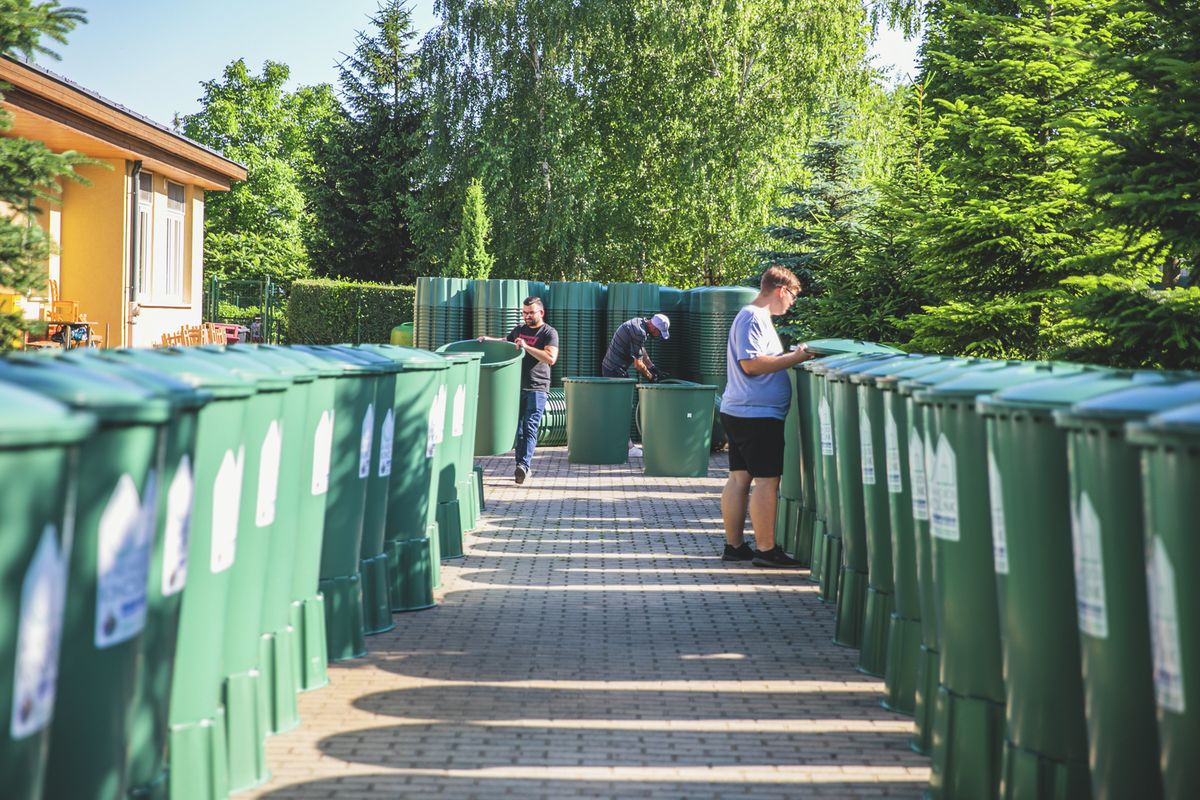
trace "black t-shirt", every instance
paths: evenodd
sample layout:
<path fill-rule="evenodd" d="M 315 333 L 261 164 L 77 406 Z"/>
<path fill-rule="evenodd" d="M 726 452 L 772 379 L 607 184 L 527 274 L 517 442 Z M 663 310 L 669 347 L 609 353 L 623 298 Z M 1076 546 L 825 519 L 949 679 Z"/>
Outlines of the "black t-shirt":
<path fill-rule="evenodd" d="M 536 329 L 523 324 L 511 330 L 506 339 L 514 343 L 518 337 L 524 340 L 526 345 L 543 351 L 547 346 L 559 346 L 558 332 L 547 323 Z M 522 363 L 522 389 L 538 391 L 547 391 L 550 387 L 551 367 L 526 353 Z"/>

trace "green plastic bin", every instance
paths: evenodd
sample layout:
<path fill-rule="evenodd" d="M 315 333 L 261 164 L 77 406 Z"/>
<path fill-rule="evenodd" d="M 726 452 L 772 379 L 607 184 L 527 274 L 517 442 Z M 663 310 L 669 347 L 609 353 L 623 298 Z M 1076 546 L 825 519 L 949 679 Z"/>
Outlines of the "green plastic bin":
<path fill-rule="evenodd" d="M 970 372 L 998 369 L 1015 362 L 1001 362 L 972 360 L 952 363 L 944 368 L 935 366 L 931 371 L 907 376 L 896 385 L 897 401 L 905 406 L 908 421 L 907 442 L 908 461 L 907 465 L 912 499 L 911 511 L 913 523 L 913 558 L 920 611 L 920 644 L 917 654 L 913 749 L 924 754 L 930 754 L 933 746 L 934 715 L 939 673 L 940 655 L 938 648 L 937 624 L 930 523 L 929 476 L 932 472 L 934 448 L 932 444 L 928 409 L 916 405 L 912 393 L 949 380 L 955 380 Z"/>
<path fill-rule="evenodd" d="M 645 475 L 660 477 L 703 477 L 707 475 L 711 440 L 715 396 L 717 389 L 716 385 L 675 383 L 671 384 L 639 384 L 639 423 L 643 440 L 643 470 Z"/>
<path fill-rule="evenodd" d="M 472 352 L 481 354 L 473 456 L 487 456 L 503 454 L 512 450 L 516 432 L 519 409 L 521 385 L 521 363 L 525 355 L 508 342 L 466 340 L 445 345 L 437 349 L 439 353 L 453 352 L 460 353 Z"/>
<path fill-rule="evenodd" d="M 256 386 L 257 392 L 248 402 L 244 433 L 246 447 L 242 463 L 242 501 L 239 508 L 236 553 L 224 626 L 224 695 L 231 793 L 257 785 L 269 779 L 264 742 L 271 728 L 270 688 L 279 682 L 278 675 L 265 673 L 260 650 L 262 616 L 268 593 L 290 585 L 290 558 L 286 566 L 272 560 L 273 541 L 277 533 L 277 508 L 293 499 L 280 493 L 284 451 L 285 404 L 294 382 L 292 376 L 277 372 L 246 352 L 216 345 L 211 346 L 178 348 L 181 357 L 213 364 Z M 291 675 L 290 664 L 273 664 Z"/>
<path fill-rule="evenodd" d="M 434 607 L 433 584 L 435 557 L 437 485 L 437 446 L 444 426 L 445 396 L 445 375 L 450 366 L 444 357 L 415 349 L 364 345 L 363 349 L 371 350 L 395 361 L 400 368 L 396 378 L 395 462 L 390 483 L 385 534 L 385 551 L 389 566 L 389 596 L 392 611 L 411 611 Z"/>
<path fill-rule="evenodd" d="M 850 376 L 858 386 L 860 409 L 866 410 L 870 432 L 870 456 L 864 455 L 864 462 L 873 461 L 876 482 L 864 485 L 865 515 L 869 541 L 887 535 L 888 544 L 868 547 L 870 582 L 864 634 L 864 652 L 873 658 L 879 647 L 880 626 L 886 626 L 883 657 L 885 689 L 882 706 L 906 715 L 914 714 L 916 674 L 921 637 L 910 480 L 907 470 L 907 438 L 899 434 L 908 427 L 906 405 L 897 401 L 896 384 L 902 378 L 945 368 L 952 360 L 941 356 L 910 356 L 901 360 L 887 360 Z M 892 609 L 886 624 L 878 618 L 885 607 Z M 890 592 L 888 600 L 873 598 Z M 885 576 L 887 565 L 891 568 L 890 579 Z M 884 565 L 885 554 L 891 564 Z"/>
<path fill-rule="evenodd" d="M 340 346 L 340 350 L 381 370 L 376 385 L 375 420 L 369 478 L 365 503 L 363 532 L 360 547 L 360 571 L 362 582 L 365 635 L 376 635 L 396 628 L 391 614 L 390 579 L 385 549 L 386 523 L 390 494 L 390 486 L 397 447 L 404 447 L 395 438 L 396 420 L 405 411 L 399 407 L 397 392 L 397 373 L 401 367 L 395 360 L 373 350 L 355 346 Z"/>
<path fill-rule="evenodd" d="M 398 346 L 409 347 L 413 347 L 414 343 L 414 322 L 405 322 L 394 327 L 391 331 L 389 337 L 390 344 Z"/>
<path fill-rule="evenodd" d="M 193 511 L 197 435 L 200 410 L 213 398 L 212 393 L 174 377 L 125 361 L 102 357 L 102 350 L 83 348 L 64 352 L 64 361 L 88 370 L 129 380 L 171 404 L 171 417 L 164 432 L 156 470 L 161 477 L 157 482 L 156 511 L 147 593 L 148 605 L 143 642 L 144 668 L 139 672 L 131 706 L 130 740 L 127 779 L 130 794 L 139 797 L 165 797 L 167 792 L 167 749 L 169 734 L 169 708 L 181 606 L 188 575 L 188 540 Z"/>
<path fill-rule="evenodd" d="M 975 408 L 976 397 L 1080 371 L 1078 367 L 1016 362 L 993 370 L 977 371 L 914 393 L 914 401 L 925 413 L 928 437 L 933 444 L 932 468 L 929 473 L 930 536 L 937 645 L 940 662 L 933 717 L 934 738 L 930 794 L 940 797 L 994 795 L 999 787 L 1001 744 L 1004 734 L 1004 696 L 998 606 L 994 589 L 992 517 L 990 510 L 986 424 Z"/>
<path fill-rule="evenodd" d="M 1024 797 L 1036 792 L 1056 798 L 1087 797 L 1091 793 L 1072 549 L 1072 522 L 1066 433 L 1054 424 L 1051 413 L 1084 400 L 1141 383 L 1162 381 L 1162 373 L 1098 370 L 1067 379 L 1015 387 L 978 400 L 979 411 L 988 417 L 988 447 L 995 464 L 992 488 L 1001 501 L 993 525 L 996 553 L 995 565 L 1006 688 L 1006 724 L 1000 791 L 1004 798 Z"/>
<path fill-rule="evenodd" d="M 171 406 L 160 397 L 118 377 L 90 372 L 53 357 L 17 357 L 0 362 L 0 381 L 29 389 L 96 417 L 99 429 L 80 446 L 77 465 L 66 468 L 79 479 L 72 542 L 66 547 L 67 591 L 63 619 L 57 686 L 44 781 L 44 797 L 116 797 L 126 793 L 132 704 L 142 665 L 143 633 L 148 612 L 148 578 L 154 531 L 160 444 Z M 49 590 L 48 573 L 40 579 Z M 50 539 L 42 553 L 50 554 Z"/>
<path fill-rule="evenodd" d="M 628 463 L 627 421 L 637 383 L 636 379 L 622 378 L 617 379 L 576 377 L 563 379 L 566 401 L 568 461 L 575 464 L 607 465 Z"/>
<path fill-rule="evenodd" d="M 463 557 L 464 518 L 470 512 L 465 508 L 471 497 L 460 498 L 459 486 L 467 479 L 463 469 L 463 453 L 467 428 L 467 403 L 471 365 L 479 360 L 479 354 L 455 353 L 444 355 L 449 364 L 446 374 L 446 393 L 445 408 L 442 417 L 443 427 L 438 460 L 438 503 L 436 511 L 440 559 L 454 559 Z"/>
<path fill-rule="evenodd" d="M 1129 425 L 1129 439 L 1141 449 L 1142 489 L 1144 500 L 1146 571 L 1151 646 L 1163 796 L 1170 798 L 1190 798 L 1200 793 L 1200 761 L 1197 757 L 1197 743 L 1200 739 L 1200 709 L 1194 696 L 1200 680 L 1200 587 L 1187 569 L 1200 563 L 1196 527 L 1195 488 L 1200 477 L 1200 403 L 1155 415 L 1145 422 Z"/>
<path fill-rule="evenodd" d="M 319 589 L 325 600 L 326 628 L 329 661 L 334 662 L 361 657 L 366 655 L 363 586 L 360 568 L 366 504 L 373 463 L 378 416 L 387 414 L 377 406 L 377 386 L 381 375 L 393 374 L 378 364 L 368 363 L 337 347 L 325 346 L 300 346 L 295 349 L 320 357 L 341 372 L 335 381 L 335 405 L 324 535 L 322 542 Z"/>
<path fill-rule="evenodd" d="M 862 646 L 868 596 L 870 559 L 864 497 L 864 488 L 868 478 L 874 482 L 873 455 L 869 464 L 863 460 L 863 424 L 866 418 L 859 408 L 857 387 L 850 382 L 850 375 L 904 357 L 882 353 L 868 353 L 853 361 L 827 369 L 825 376 L 831 400 L 835 433 L 839 512 L 844 559 L 842 569 L 834 636 L 834 643 L 858 649 Z M 865 660 L 860 651 L 859 668 L 880 676 L 885 665 L 886 650 L 882 645 L 873 651 L 870 647 Z M 886 625 L 891 609 L 886 606 L 879 618 L 884 628 L 878 635 L 880 640 L 886 640 Z M 888 552 L 885 560 L 890 572 L 890 541 L 881 540 Z"/>
<path fill-rule="evenodd" d="M 9 655 L 0 660 L 0 719 L 7 721 L 0 736 L 0 773 L 3 777 L 5 796 L 17 800 L 39 800 L 43 797 L 44 775 L 54 708 L 68 581 L 68 566 L 74 533 L 66 511 L 77 504 L 79 447 L 97 429 L 94 415 L 74 412 L 64 404 L 4 382 L 0 387 L 0 474 L 0 591 L 0 651 Z"/>
<path fill-rule="evenodd" d="M 787 373 L 791 389 L 791 399 L 785 422 L 784 461 L 777 501 L 775 528 L 777 544 L 786 552 L 808 566 L 811 544 L 811 539 L 804 548 L 800 546 L 801 528 L 803 523 L 805 502 L 804 485 L 804 464 L 801 454 L 803 446 L 800 427 L 801 402 L 798 393 L 795 369 L 788 369 Z"/>
<path fill-rule="evenodd" d="M 1145 533 L 1139 450 L 1123 435 L 1127 424 L 1187 404 L 1200 403 L 1200 382 L 1193 377 L 1165 375 L 1164 385 L 1140 387 L 1104 395 L 1053 413 L 1056 421 L 1067 433 L 1071 493 L 1077 618 L 1080 640 L 1092 792 L 1098 800 L 1134 796 L 1163 797 L 1155 703 L 1155 683 L 1146 577 Z"/>
<path fill-rule="evenodd" d="M 182 599 L 171 690 L 168 749 L 169 791 L 172 800 L 208 800 L 225 797 L 229 791 L 229 770 L 223 690 L 224 622 L 237 550 L 238 520 L 242 494 L 245 444 L 244 425 L 249 399 L 257 392 L 255 386 L 212 363 L 187 357 L 179 350 L 106 350 L 104 356 L 164 373 L 212 393 L 212 401 L 199 411 L 192 520 L 187 539 L 188 576 Z"/>

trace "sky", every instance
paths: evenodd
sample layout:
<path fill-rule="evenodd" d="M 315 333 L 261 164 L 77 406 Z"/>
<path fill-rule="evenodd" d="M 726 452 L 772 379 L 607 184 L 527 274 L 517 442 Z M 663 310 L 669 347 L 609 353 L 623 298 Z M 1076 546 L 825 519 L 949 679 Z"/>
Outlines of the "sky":
<path fill-rule="evenodd" d="M 37 64 L 161 124 L 170 125 L 174 115 L 199 111 L 200 82 L 219 78 L 226 64 L 243 57 L 254 73 L 268 60 L 283 62 L 291 68 L 292 87 L 337 81 L 335 65 L 353 46 L 356 33 L 369 28 L 369 17 L 378 9 L 378 0 L 66 0 L 63 4 L 84 7 L 89 21 L 69 34 L 67 46 L 48 43 L 62 58 L 58 61 L 41 55 Z M 894 32 L 883 31 L 873 51 L 880 66 L 893 67 L 899 77 L 912 72 L 916 45 Z M 414 25 L 422 34 L 434 26 L 433 0 L 413 0 Z"/>

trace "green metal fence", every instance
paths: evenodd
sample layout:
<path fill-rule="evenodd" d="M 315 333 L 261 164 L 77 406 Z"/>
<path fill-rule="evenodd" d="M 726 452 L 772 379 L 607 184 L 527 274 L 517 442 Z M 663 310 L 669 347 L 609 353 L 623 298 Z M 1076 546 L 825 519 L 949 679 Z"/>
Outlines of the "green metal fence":
<path fill-rule="evenodd" d="M 287 288 L 267 278 L 260 280 L 230 280 L 214 276 L 206 279 L 203 302 L 204 320 L 208 322 L 239 324 L 248 329 L 249 340 L 278 344 L 286 341 L 286 312 Z"/>

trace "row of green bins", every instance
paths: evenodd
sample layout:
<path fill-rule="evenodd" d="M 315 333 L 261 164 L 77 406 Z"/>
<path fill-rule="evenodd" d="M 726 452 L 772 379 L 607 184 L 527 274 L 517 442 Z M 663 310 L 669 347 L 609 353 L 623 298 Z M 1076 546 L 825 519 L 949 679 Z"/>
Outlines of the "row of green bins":
<path fill-rule="evenodd" d="M 439 552 L 442 559 L 460 558 L 463 554 L 463 534 L 474 526 L 475 494 L 470 445 L 475 407 L 471 393 L 478 380 L 478 366 L 482 358 L 481 353 L 459 352 L 443 354 L 449 364 L 446 378 L 447 406 L 443 421 L 442 447 L 445 452 L 438 460 L 439 467 L 437 520 L 439 540 Z"/>
<path fill-rule="evenodd" d="M 929 482 L 928 477 L 932 471 L 934 449 L 931 443 L 926 412 L 913 401 L 913 392 L 961 377 L 968 371 L 984 371 L 1003 367 L 1006 363 L 983 360 L 954 361 L 947 366 L 935 365 L 927 371 L 907 375 L 895 385 L 896 402 L 904 406 L 908 424 L 907 438 L 908 462 L 912 501 L 910 512 L 913 523 L 913 568 L 915 572 L 920 624 L 920 644 L 916 653 L 913 748 L 918 752 L 929 755 L 932 751 L 934 710 L 940 662 L 935 605 L 930 519 Z"/>
<path fill-rule="evenodd" d="M 703 477 L 707 475 L 717 386 L 678 381 L 670 383 L 638 384 L 637 389 L 640 396 L 638 421 L 643 437 L 643 471 L 647 476 L 668 477 Z"/>
<path fill-rule="evenodd" d="M 1192 764 L 1199 730 L 1173 727 L 1185 711 L 1179 665 L 1178 616 L 1173 578 L 1161 580 L 1172 562 L 1161 535 L 1147 540 L 1143 511 L 1157 522 L 1168 508 L 1184 509 L 1172 527 L 1171 551 L 1185 553 L 1196 527 L 1186 487 L 1190 487 L 1186 440 L 1169 421 L 1146 425 L 1147 418 L 1185 406 L 1200 403 L 1200 383 L 1193 376 L 1168 374 L 1163 384 L 1137 387 L 1093 398 L 1054 412 L 1055 420 L 1067 432 L 1076 599 L 1092 791 L 1095 798 L 1189 796 L 1200 790 L 1200 781 Z M 1160 773 L 1160 738 L 1156 720 L 1157 704 L 1173 745 L 1162 750 L 1164 770 Z M 1156 599 L 1148 600 L 1147 572 L 1160 579 L 1151 582 Z M 1137 442 L 1145 444 L 1145 486 Z M 1169 793 L 1164 790 L 1163 775 L 1171 775 Z"/>
<path fill-rule="evenodd" d="M 601 370 L 601 359 L 608 342 L 604 340 L 604 327 L 605 293 L 603 284 L 592 282 L 551 282 L 546 305 L 546 321 L 559 333 L 559 354 L 555 364 L 551 366 L 551 387 L 563 386 L 563 378 L 599 376 Z"/>
<path fill-rule="evenodd" d="M 416 280 L 414 306 L 414 345 L 419 348 L 433 350 L 444 344 L 468 338 L 471 326 L 470 291 L 470 282 L 463 278 L 419 277 Z"/>
<path fill-rule="evenodd" d="M 538 433 L 537 442 L 538 446 L 562 446 L 568 444 L 567 427 L 567 405 L 564 388 L 552 388 L 547 393 L 546 403 Z"/>
<path fill-rule="evenodd" d="M 636 381 L 629 378 L 581 378 L 563 379 L 566 407 L 566 426 L 569 463 L 600 465 L 625 464 L 628 460 L 626 433 L 628 410 L 632 405 Z"/>
<path fill-rule="evenodd" d="M 785 423 L 784 460 L 778 493 L 775 526 L 775 541 L 785 552 L 797 558 L 808 567 L 811 541 L 800 542 L 804 512 L 804 499 L 805 465 L 802 456 L 802 431 L 799 423 L 800 407 L 795 370 L 788 370 L 787 374 L 791 385 L 791 399 Z M 811 536 L 811 527 L 807 532 Z"/>
<path fill-rule="evenodd" d="M 513 449 L 519 412 L 521 384 L 521 363 L 525 355 L 512 344 L 505 342 L 467 340 L 446 345 L 438 349 L 438 353 L 478 353 L 482 356 L 479 368 L 479 381 L 475 417 L 475 436 L 471 445 L 473 456 L 499 455 Z"/>
<path fill-rule="evenodd" d="M 911 480 L 906 468 L 908 461 L 907 437 L 899 435 L 907 429 L 907 412 L 903 403 L 897 402 L 896 384 L 902 377 L 918 375 L 923 371 L 944 369 L 949 359 L 939 356 L 911 356 L 901 360 L 889 360 L 870 366 L 851 377 L 858 386 L 860 409 L 866 408 L 870 436 L 862 435 L 862 440 L 869 441 L 870 455 L 863 445 L 864 463 L 873 463 L 875 482 L 868 484 L 864 477 L 864 502 L 869 541 L 873 542 L 886 531 L 892 571 L 889 581 L 883 574 L 882 555 L 885 551 L 883 544 L 868 547 L 870 560 L 867 616 L 863 638 L 875 646 L 879 635 L 879 605 L 891 606 L 892 614 L 886 625 L 885 690 L 883 705 L 891 710 L 910 715 L 914 713 L 917 658 L 921 642 L 920 611 L 916 573 Z M 884 594 L 891 584 L 891 601 L 872 600 L 873 593 Z M 886 481 L 879 481 L 881 452 Z M 886 491 L 881 510 L 879 493 L 882 486 Z"/>
<path fill-rule="evenodd" d="M 42 678 L 53 669 L 39 662 L 53 643 L 18 642 L 32 651 L 14 681 L 24 697 L 12 711 L 10 732 L 36 731 L 51 716 L 42 797 L 115 798 L 127 792 L 131 710 L 143 666 L 143 635 L 148 614 L 148 580 L 161 462 L 161 442 L 172 407 L 166 399 L 120 378 L 93 373 L 52 357 L 23 357 L 0 362 L 0 382 L 26 388 L 95 417 L 99 428 L 79 445 L 78 460 L 42 486 L 27 487 L 28 500 L 61 484 L 70 498 L 70 475 L 78 475 L 76 502 L 63 521 L 62 539 L 49 519 L 34 553 L 40 553 L 28 587 L 42 596 L 25 598 L 25 603 L 38 603 L 50 619 L 25 622 L 27 636 L 56 636 L 53 618 L 61 608 L 61 639 L 56 690 L 29 686 L 30 666 L 38 666 Z M 68 440 L 78 440 L 82 421 L 63 420 Z"/>
<path fill-rule="evenodd" d="M 1200 712 L 1194 699 L 1195 687 L 1200 685 L 1200 592 L 1188 569 L 1200 562 L 1196 533 L 1195 488 L 1200 477 L 1200 404 L 1193 404 L 1156 414 L 1146 422 L 1130 425 L 1130 438 L 1141 451 L 1142 479 L 1146 527 L 1145 554 L 1155 698 L 1163 795 L 1172 798 L 1195 797 L 1200 790 L 1200 761 L 1195 757 L 1200 736 Z M 1194 698 L 1188 702 L 1189 686 Z"/>
<path fill-rule="evenodd" d="M 1087 510 L 1071 507 L 1066 432 L 1055 425 L 1051 412 L 1122 388 L 1162 380 L 1161 373 L 1135 373 L 1103 370 L 1060 381 L 1013 388 L 979 400 L 980 413 L 988 417 L 988 445 L 995 464 L 993 484 L 998 503 L 996 578 L 1003 646 L 1007 732 L 1004 744 L 1000 791 L 1004 797 L 1040 796 L 1087 797 L 1091 790 L 1074 573 L 1071 517 Z"/>
<path fill-rule="evenodd" d="M 176 378 L 132 364 L 99 357 L 100 351 L 88 349 L 66 351 L 62 360 L 84 369 L 134 383 L 170 403 L 172 411 L 160 445 L 153 539 L 147 589 L 147 616 L 143 639 L 143 668 L 139 671 L 130 711 L 130 734 L 127 779 L 130 794 L 137 796 L 165 796 L 167 781 L 167 753 L 169 725 L 169 707 L 183 593 L 188 581 L 188 537 L 193 508 L 198 421 L 201 409 L 213 399 L 213 394 Z"/>
<path fill-rule="evenodd" d="M 993 526 L 988 503 L 987 440 L 983 418 L 976 413 L 976 397 L 1009 388 L 1078 372 L 1079 368 L 1012 361 L 990 369 L 979 369 L 914 393 L 913 398 L 925 426 L 929 517 L 933 612 L 939 665 L 932 715 L 933 739 L 931 793 L 938 796 L 994 795 L 998 788 L 1000 746 L 1003 736 L 1003 686 L 999 624 L 993 574 Z"/>
<path fill-rule="evenodd" d="M 445 358 L 419 350 L 384 346 L 362 346 L 396 362 L 400 368 L 396 383 L 395 440 L 400 448 L 401 464 L 391 470 L 384 547 L 388 565 L 390 603 L 392 611 L 411 611 L 432 607 L 435 572 L 438 559 L 436 517 L 438 445 L 443 433 L 446 404 L 445 378 L 449 365 Z"/>
<path fill-rule="evenodd" d="M 522 308 L 525 299 L 534 294 L 530 281 L 515 279 L 482 279 L 471 281 L 468 289 L 474 334 L 498 337 L 503 337 L 523 323 Z"/>
<path fill-rule="evenodd" d="M 96 429 L 97 417 L 7 382 L 0 382 L 0 456 L 0 577 L 0 651 L 11 655 L 0 661 L 0 717 L 6 721 L 0 739 L 0 773 L 3 777 L 5 796 L 18 800 L 37 800 L 45 795 L 45 773 L 56 694 L 74 536 L 73 522 L 68 510 L 78 507 L 79 453 Z"/>
<path fill-rule="evenodd" d="M 865 516 L 861 421 L 857 389 L 849 380 L 851 375 L 876 365 L 904 357 L 890 354 L 868 353 L 826 371 L 826 383 L 833 415 L 839 510 L 843 559 L 834 636 L 835 643 L 854 648 L 861 648 L 868 599 L 869 567 L 868 541 Z M 882 674 L 884 649 L 873 652 L 868 648 L 869 663 L 860 657 L 859 667 L 870 666 L 872 674 Z M 886 560 L 890 568 L 890 541 Z M 882 619 L 886 621 L 891 612 L 889 607 Z"/>

